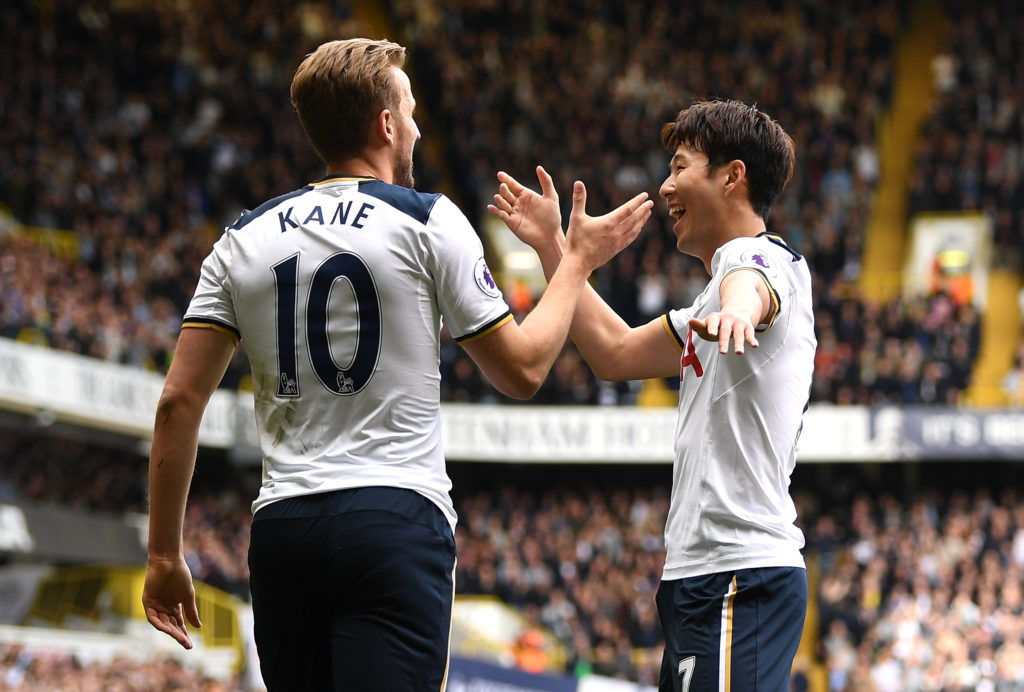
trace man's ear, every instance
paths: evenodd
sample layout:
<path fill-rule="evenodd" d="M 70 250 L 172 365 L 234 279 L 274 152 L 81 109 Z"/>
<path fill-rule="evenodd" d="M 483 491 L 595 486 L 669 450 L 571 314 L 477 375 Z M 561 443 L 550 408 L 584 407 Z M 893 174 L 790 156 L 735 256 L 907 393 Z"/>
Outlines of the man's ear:
<path fill-rule="evenodd" d="M 374 131 L 382 140 L 388 144 L 393 144 L 395 140 L 395 120 L 392 113 L 389 109 L 383 109 L 379 114 L 374 125 Z"/>
<path fill-rule="evenodd" d="M 742 160 L 736 159 L 725 164 L 725 194 L 729 194 L 734 190 L 747 183 L 746 168 L 745 164 Z"/>

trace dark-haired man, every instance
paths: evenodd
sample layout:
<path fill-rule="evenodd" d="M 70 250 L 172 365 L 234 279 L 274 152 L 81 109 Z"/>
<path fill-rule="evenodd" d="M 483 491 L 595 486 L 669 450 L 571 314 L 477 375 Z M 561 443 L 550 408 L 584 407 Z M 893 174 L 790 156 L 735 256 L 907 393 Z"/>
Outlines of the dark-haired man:
<path fill-rule="evenodd" d="M 725 100 L 695 103 L 662 129 L 662 142 L 671 154 L 669 175 L 659 190 L 673 219 L 677 250 L 700 259 L 712 279 L 691 307 L 673 310 L 641 327 L 631 328 L 591 289 L 584 289 L 569 333 L 598 378 L 611 381 L 681 376 L 671 503 L 665 531 L 666 561 L 657 601 L 666 641 L 660 688 L 662 692 L 697 690 L 788 690 L 791 666 L 801 637 L 808 595 L 801 536 L 788 486 L 812 376 L 815 347 L 810 274 L 803 258 L 765 228 L 769 210 L 793 173 L 794 143 L 779 124 L 753 106 Z M 547 275 L 551 276 L 564 256 L 558 198 L 551 178 L 539 167 L 540 196 L 505 174 L 490 210 L 538 252 Z M 585 203 L 585 189 L 575 184 L 573 206 Z"/>

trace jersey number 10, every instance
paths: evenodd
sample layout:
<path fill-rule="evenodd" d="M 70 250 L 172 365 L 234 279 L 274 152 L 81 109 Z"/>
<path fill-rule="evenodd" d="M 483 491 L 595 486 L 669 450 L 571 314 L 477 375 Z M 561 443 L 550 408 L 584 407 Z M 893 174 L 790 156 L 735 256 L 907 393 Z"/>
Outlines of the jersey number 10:
<path fill-rule="evenodd" d="M 297 333 L 304 332 L 310 364 L 317 378 L 326 389 L 338 395 L 355 394 L 365 387 L 375 371 L 379 357 L 381 338 L 381 316 L 380 301 L 372 274 L 361 258 L 349 252 L 339 252 L 327 258 L 314 272 L 308 288 L 304 325 L 297 324 L 297 311 L 299 255 L 294 255 L 273 266 L 277 301 L 278 379 L 277 397 L 299 397 L 301 390 L 297 361 Z M 357 335 L 355 352 L 350 364 L 345 368 L 339 367 L 331 353 L 328 306 L 333 286 L 338 279 L 346 279 L 350 285 L 357 305 Z"/>

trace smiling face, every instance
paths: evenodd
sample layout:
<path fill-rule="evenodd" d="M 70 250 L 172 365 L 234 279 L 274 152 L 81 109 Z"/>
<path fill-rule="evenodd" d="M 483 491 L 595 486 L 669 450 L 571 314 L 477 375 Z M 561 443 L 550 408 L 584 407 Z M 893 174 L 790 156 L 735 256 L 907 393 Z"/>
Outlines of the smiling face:
<path fill-rule="evenodd" d="M 721 175 L 721 168 L 708 169 L 708 156 L 682 143 L 676 150 L 670 162 L 670 173 L 658 191 L 666 201 L 670 215 L 676 220 L 672 228 L 677 240 L 678 251 L 703 259 L 707 265 L 717 246 L 718 227 L 722 212 L 724 194 L 718 179 Z"/>

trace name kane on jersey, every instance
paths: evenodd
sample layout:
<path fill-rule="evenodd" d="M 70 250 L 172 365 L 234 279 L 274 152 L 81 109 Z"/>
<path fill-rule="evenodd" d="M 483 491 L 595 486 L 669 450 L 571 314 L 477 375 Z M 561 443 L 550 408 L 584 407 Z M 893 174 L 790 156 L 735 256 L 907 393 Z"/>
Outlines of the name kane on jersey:
<path fill-rule="evenodd" d="M 320 205 L 314 206 L 300 225 L 308 225 L 313 222 L 323 225 L 350 225 L 355 228 L 360 229 L 364 228 L 361 222 L 368 217 L 368 213 L 375 208 L 372 204 L 363 202 L 350 223 L 349 218 L 352 211 L 353 201 L 339 202 L 333 213 L 330 223 L 325 223 L 323 210 Z M 298 228 L 300 223 L 291 217 L 295 207 L 289 207 L 286 211 L 277 213 L 282 234 L 291 229 Z"/>

